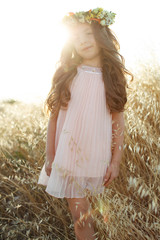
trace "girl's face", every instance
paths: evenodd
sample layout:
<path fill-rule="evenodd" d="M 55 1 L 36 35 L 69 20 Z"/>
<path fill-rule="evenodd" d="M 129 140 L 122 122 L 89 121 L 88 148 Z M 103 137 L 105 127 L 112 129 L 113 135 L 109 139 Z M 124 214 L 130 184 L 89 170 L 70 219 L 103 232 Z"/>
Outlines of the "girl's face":
<path fill-rule="evenodd" d="M 97 44 L 91 27 L 89 23 L 79 23 L 72 29 L 71 36 L 73 44 L 73 45 L 76 51 L 83 59 L 83 60 L 87 60 L 92 61 L 93 58 L 95 62 L 96 58 L 98 61 L 100 58 L 100 48 Z"/>

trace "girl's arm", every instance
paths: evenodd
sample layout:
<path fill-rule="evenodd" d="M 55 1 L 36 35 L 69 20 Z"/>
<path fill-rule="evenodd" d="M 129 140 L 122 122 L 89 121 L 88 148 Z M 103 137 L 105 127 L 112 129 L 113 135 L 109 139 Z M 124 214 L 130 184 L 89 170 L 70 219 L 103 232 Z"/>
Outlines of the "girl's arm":
<path fill-rule="evenodd" d="M 123 152 L 123 148 L 124 132 L 125 125 L 124 120 L 123 112 L 119 112 L 119 113 L 116 112 L 112 114 L 112 158 L 111 162 L 117 164 L 119 164 L 121 160 Z"/>
<path fill-rule="evenodd" d="M 51 113 L 49 119 L 48 123 L 47 134 L 46 149 L 46 158 L 50 161 L 54 160 L 55 152 L 55 140 L 56 128 L 57 118 L 53 119 Z"/>
<path fill-rule="evenodd" d="M 104 186 L 107 187 L 113 180 L 113 179 L 117 177 L 119 173 L 119 167 L 122 156 L 123 150 L 124 131 L 125 126 L 124 123 L 124 119 L 123 112 L 118 112 L 120 113 L 115 112 L 117 113 L 112 113 L 112 156 L 111 163 L 107 169 L 106 173 L 104 177 Z"/>

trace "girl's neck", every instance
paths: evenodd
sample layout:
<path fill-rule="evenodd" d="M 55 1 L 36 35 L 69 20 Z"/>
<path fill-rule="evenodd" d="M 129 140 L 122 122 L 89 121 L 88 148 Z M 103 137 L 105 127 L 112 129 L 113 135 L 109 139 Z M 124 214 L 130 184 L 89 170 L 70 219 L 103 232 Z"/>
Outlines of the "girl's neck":
<path fill-rule="evenodd" d="M 84 61 L 80 64 L 88 66 L 93 67 L 101 68 L 102 66 L 100 62 L 98 61 L 94 61 L 90 62 L 92 61 L 82 60 Z"/>
<path fill-rule="evenodd" d="M 81 68 L 88 70 L 86 69 L 93 71 L 99 71 L 97 72 L 102 71 L 102 67 L 97 67 L 89 65 L 82 63 L 78 65 L 80 66 L 78 67 L 83 67 Z"/>

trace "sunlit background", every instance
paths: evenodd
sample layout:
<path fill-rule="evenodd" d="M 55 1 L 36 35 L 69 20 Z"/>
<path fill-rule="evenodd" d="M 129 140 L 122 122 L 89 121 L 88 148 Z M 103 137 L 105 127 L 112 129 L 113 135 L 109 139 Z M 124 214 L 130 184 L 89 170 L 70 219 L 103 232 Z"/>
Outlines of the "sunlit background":
<path fill-rule="evenodd" d="M 68 1 L 40 0 L 4 0 L 0 2 L 0 84 L 0 100 L 9 99 L 19 100 L 25 102 L 43 102 L 46 97 L 51 85 L 51 80 L 54 73 L 55 64 L 59 57 L 62 45 L 65 38 L 65 32 L 60 24 L 61 19 L 67 12 L 84 11 L 98 7 L 102 7 L 107 10 L 117 13 L 114 24 L 109 27 L 116 33 L 121 47 L 120 53 L 125 57 L 126 65 L 129 69 L 136 67 L 137 60 L 145 61 L 153 55 L 152 61 L 157 60 L 160 62 L 160 42 L 159 25 L 160 21 L 159 6 L 159 0 L 154 0 L 150 1 L 144 0 L 136 0 L 132 1 L 122 0 L 102 0 L 96 1 L 92 0 L 84 1 L 76 1 L 66 0 Z"/>

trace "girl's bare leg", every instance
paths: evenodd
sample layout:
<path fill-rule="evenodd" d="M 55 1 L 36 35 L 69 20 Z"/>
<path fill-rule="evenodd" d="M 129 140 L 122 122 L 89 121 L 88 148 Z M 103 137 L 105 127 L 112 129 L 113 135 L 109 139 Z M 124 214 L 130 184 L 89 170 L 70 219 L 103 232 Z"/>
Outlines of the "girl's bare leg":
<path fill-rule="evenodd" d="M 95 233 L 93 223 L 93 219 L 91 215 L 92 213 L 91 207 L 90 203 L 88 199 L 84 197 L 85 198 L 66 198 L 67 201 L 70 209 L 74 224 L 75 235 L 76 235 L 77 240 L 93 240 L 97 237 L 93 236 Z"/>

